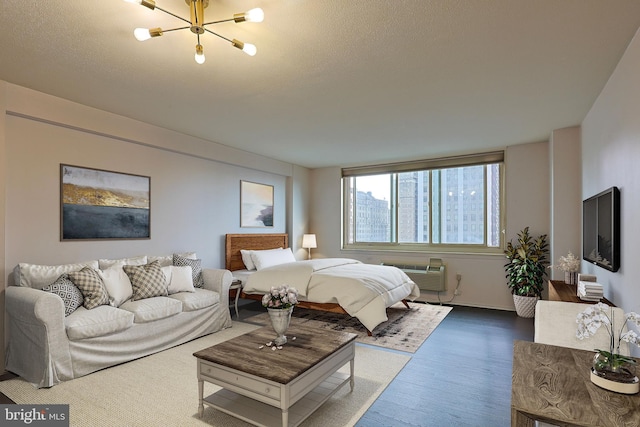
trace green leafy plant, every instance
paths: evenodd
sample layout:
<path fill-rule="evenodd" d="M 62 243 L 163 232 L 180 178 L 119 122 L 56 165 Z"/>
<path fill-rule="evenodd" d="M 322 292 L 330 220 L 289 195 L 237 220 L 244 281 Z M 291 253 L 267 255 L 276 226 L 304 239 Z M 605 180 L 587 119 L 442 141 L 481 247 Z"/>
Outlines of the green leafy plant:
<path fill-rule="evenodd" d="M 508 261 L 505 265 L 506 275 L 511 293 L 515 295 L 536 297 L 541 297 L 546 273 L 546 267 L 548 247 L 546 233 L 534 239 L 529 233 L 529 228 L 528 226 L 518 233 L 516 243 L 508 242 L 504 253 Z"/>

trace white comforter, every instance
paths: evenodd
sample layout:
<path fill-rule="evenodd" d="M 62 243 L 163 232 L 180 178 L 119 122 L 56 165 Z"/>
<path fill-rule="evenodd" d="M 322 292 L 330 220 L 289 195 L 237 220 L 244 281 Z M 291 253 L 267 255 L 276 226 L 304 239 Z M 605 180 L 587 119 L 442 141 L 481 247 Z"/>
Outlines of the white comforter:
<path fill-rule="evenodd" d="M 321 303 L 338 303 L 348 314 L 357 318 L 370 331 L 387 319 L 386 308 L 404 299 L 413 300 L 420 295 L 418 286 L 400 269 L 388 266 L 365 264 L 353 259 L 337 258 L 328 258 L 288 263 L 260 270 L 250 275 L 243 289 L 244 293 L 267 293 L 272 286 L 280 286 L 284 284 L 295 287 L 298 291 L 300 300 Z"/>

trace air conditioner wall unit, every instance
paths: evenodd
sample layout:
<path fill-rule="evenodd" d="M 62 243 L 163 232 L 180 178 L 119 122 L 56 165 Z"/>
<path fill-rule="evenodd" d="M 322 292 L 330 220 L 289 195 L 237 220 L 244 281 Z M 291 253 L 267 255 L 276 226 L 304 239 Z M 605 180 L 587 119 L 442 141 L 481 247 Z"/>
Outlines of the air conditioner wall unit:
<path fill-rule="evenodd" d="M 416 283 L 420 290 L 426 291 L 439 292 L 446 291 L 446 268 L 441 259 L 437 258 L 431 258 L 428 266 L 413 265 L 389 262 L 382 263 L 385 265 L 390 265 L 401 269 L 408 275 L 410 279 Z"/>

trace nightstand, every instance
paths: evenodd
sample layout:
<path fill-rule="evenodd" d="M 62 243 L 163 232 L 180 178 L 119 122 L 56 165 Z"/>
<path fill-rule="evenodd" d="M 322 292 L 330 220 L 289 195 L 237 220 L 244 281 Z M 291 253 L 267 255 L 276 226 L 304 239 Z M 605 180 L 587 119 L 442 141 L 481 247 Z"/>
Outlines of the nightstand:
<path fill-rule="evenodd" d="M 240 294 L 242 290 L 242 281 L 237 279 L 234 279 L 231 284 L 229 288 L 229 294 L 230 298 L 234 297 L 235 301 L 235 305 L 234 303 L 235 309 L 236 317 L 239 318 L 238 309 L 238 302 Z"/>

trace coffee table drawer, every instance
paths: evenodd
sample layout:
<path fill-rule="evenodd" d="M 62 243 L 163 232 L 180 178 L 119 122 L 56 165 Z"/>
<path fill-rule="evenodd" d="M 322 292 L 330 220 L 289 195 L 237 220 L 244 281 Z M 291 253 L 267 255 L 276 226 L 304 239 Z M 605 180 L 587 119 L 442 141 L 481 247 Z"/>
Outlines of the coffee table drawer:
<path fill-rule="evenodd" d="M 259 394 L 273 399 L 280 400 L 281 394 L 281 390 L 280 385 L 266 380 L 262 380 L 234 370 L 231 370 L 200 360 L 198 365 L 200 376 L 209 381 L 220 385 L 230 389 L 236 388 L 246 390 L 250 392 Z"/>

